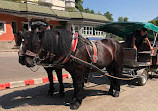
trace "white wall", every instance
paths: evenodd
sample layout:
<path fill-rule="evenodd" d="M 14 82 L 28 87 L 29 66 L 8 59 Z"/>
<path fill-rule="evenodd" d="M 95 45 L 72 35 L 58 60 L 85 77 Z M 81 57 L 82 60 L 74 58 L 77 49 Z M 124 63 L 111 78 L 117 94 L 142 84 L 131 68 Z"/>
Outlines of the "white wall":
<path fill-rule="evenodd" d="M 65 0 L 52 0 L 52 5 L 53 3 L 52 9 L 63 10 L 65 10 Z"/>

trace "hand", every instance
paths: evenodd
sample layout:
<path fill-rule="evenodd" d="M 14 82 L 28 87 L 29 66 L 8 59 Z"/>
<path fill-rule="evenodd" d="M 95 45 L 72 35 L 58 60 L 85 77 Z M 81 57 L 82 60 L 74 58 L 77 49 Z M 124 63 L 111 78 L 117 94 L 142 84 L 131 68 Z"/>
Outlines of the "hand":
<path fill-rule="evenodd" d="M 136 48 L 135 44 L 133 48 L 137 51 L 137 46 Z"/>
<path fill-rule="evenodd" d="M 150 50 L 153 50 L 153 47 L 151 45 Z"/>

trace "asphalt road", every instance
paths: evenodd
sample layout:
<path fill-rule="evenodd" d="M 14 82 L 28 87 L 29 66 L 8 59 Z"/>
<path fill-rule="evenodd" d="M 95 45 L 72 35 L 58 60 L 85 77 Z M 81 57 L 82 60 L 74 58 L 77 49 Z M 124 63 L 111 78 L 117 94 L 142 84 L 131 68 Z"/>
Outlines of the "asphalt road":
<path fill-rule="evenodd" d="M 83 96 L 84 98 L 81 107 L 77 110 L 80 111 L 158 111 L 158 95 L 158 78 L 148 79 L 146 86 L 129 85 L 130 83 L 129 81 L 125 82 L 122 83 L 120 96 L 119 98 L 115 98 L 106 94 L 109 88 L 109 82 L 107 78 L 105 77 L 101 78 L 97 78 L 91 77 L 90 83 L 86 85 L 85 90 Z M 64 79 L 65 90 L 66 94 L 64 98 L 59 97 L 57 93 L 52 97 L 47 96 L 48 86 L 48 84 L 42 84 L 30 86 L 11 89 L 1 90 L 0 93 L 0 111 L 69 111 L 69 103 L 73 94 L 72 81 L 71 79 Z M 20 65 L 18 62 L 18 57 L 16 52 L 0 52 L 0 83 L 11 82 L 15 81 L 31 79 L 43 77 L 47 77 L 47 75 L 43 68 L 41 68 L 35 73 L 33 72 L 29 69 L 24 66 Z M 58 83 L 56 83 L 55 86 L 58 91 L 59 88 Z"/>
<path fill-rule="evenodd" d="M 102 78 L 91 78 L 91 83 L 87 84 L 86 85 L 85 90 L 83 95 L 84 97 L 82 104 L 78 110 L 76 111 L 158 111 L 158 95 L 158 80 L 157 78 L 149 79 L 146 85 L 144 86 L 129 86 L 126 81 L 121 87 L 121 91 L 120 96 L 119 98 L 115 98 L 111 96 L 107 95 L 108 87 L 109 89 L 108 80 L 104 77 Z M 9 89 L 0 91 L 0 111 L 70 111 L 69 107 L 69 103 L 73 93 L 72 82 L 71 78 L 69 79 L 65 79 L 64 82 L 66 95 L 63 98 L 59 97 L 57 93 L 53 96 L 51 97 L 47 96 L 48 84 L 35 85 L 33 86 L 22 87 L 14 89 Z M 59 89 L 58 84 L 57 82 L 55 86 L 57 90 Z"/>
<path fill-rule="evenodd" d="M 18 53 L 16 52 L 0 52 L 0 83 L 4 83 L 18 81 L 24 80 L 33 79 L 44 77 L 47 77 L 47 73 L 46 72 L 43 68 L 43 66 L 42 68 L 41 66 L 37 72 L 33 72 L 28 68 L 26 66 L 22 66 L 22 65 L 18 63 Z M 64 70 L 63 71 L 64 75 L 66 73 L 69 73 Z M 33 70 L 35 70 L 39 67 L 34 67 Z M 53 72 L 54 74 L 56 73 L 54 72 Z"/>

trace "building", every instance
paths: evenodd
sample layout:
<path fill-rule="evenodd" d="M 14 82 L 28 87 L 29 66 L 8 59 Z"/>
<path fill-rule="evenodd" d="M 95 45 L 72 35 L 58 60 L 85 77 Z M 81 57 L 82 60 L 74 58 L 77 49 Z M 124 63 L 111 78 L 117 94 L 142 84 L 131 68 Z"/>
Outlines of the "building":
<path fill-rule="evenodd" d="M 95 26 L 107 23 L 109 21 L 105 16 L 80 12 L 75 8 L 75 0 L 31 0 L 27 2 L 13 2 L 2 0 L 0 0 L 0 50 L 3 49 L 8 49 L 12 48 L 15 44 L 17 31 L 30 30 L 31 30 L 29 23 L 32 20 L 42 20 L 48 23 L 49 23 L 50 27 L 53 28 L 66 28 L 69 30 L 71 25 L 72 25 L 74 30 L 85 37 L 105 37 L 105 33 L 103 32 L 94 30 Z"/>

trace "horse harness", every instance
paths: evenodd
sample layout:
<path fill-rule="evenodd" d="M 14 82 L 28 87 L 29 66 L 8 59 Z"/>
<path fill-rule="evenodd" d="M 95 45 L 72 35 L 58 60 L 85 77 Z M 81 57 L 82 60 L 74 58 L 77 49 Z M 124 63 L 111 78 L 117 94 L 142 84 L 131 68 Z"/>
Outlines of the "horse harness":
<path fill-rule="evenodd" d="M 91 45 L 90 45 L 91 47 L 88 47 L 89 45 L 88 46 L 86 46 L 86 49 L 89 56 L 90 57 L 92 63 L 96 63 L 98 59 L 98 56 L 97 56 L 97 47 L 96 47 L 96 44 L 93 41 L 90 41 L 90 43 Z M 93 54 L 89 52 L 93 52 Z M 91 48 L 91 47 L 93 47 Z"/>
<path fill-rule="evenodd" d="M 67 62 L 71 57 L 72 54 L 73 56 L 76 50 L 77 46 L 79 40 L 77 39 L 80 37 L 76 36 L 74 37 L 73 37 L 71 50 L 69 54 L 66 56 L 67 55 L 63 55 L 60 57 L 58 59 L 55 63 L 56 64 L 60 63 L 58 64 L 63 64 Z M 94 42 L 90 41 L 90 45 L 86 46 L 86 49 L 88 54 L 90 58 L 92 63 L 96 63 L 98 58 L 97 55 L 97 48 Z M 93 54 L 89 53 L 92 52 L 93 52 Z M 71 59 L 74 60 L 74 59 L 75 58 Z M 90 46 L 92 47 L 87 47 Z"/>
<path fill-rule="evenodd" d="M 124 80 L 131 80 L 134 78 L 124 78 L 116 77 L 106 73 L 102 72 L 103 71 L 96 66 L 92 64 L 93 63 L 96 63 L 98 58 L 97 55 L 97 48 L 95 44 L 91 41 L 90 42 L 92 46 L 93 52 L 95 54 L 91 55 L 89 50 L 92 50 L 87 48 L 89 47 L 86 46 L 86 49 L 89 56 L 91 58 L 92 63 L 90 63 L 89 63 L 78 58 L 72 55 L 71 53 L 73 53 L 75 52 L 78 42 L 78 38 L 77 35 L 74 39 L 73 37 L 72 43 L 72 47 L 70 53 L 70 54 L 69 54 L 66 56 L 64 55 L 59 58 L 57 58 L 59 59 L 52 64 L 47 65 L 49 66 L 42 66 L 45 67 L 53 67 L 57 65 L 58 67 L 58 65 L 66 63 L 71 57 L 73 61 L 80 64 L 90 68 L 92 68 L 101 73 L 103 77 L 105 75 L 112 78 Z M 39 54 L 36 54 L 28 50 L 27 50 L 25 54 L 21 49 L 18 53 L 19 55 L 20 56 L 24 56 L 26 55 L 34 57 L 35 59 L 39 59 L 40 60 L 39 63 L 44 60 L 50 59 L 49 58 L 51 54 L 48 51 L 46 58 L 45 56 L 42 60 L 38 55 Z"/>

